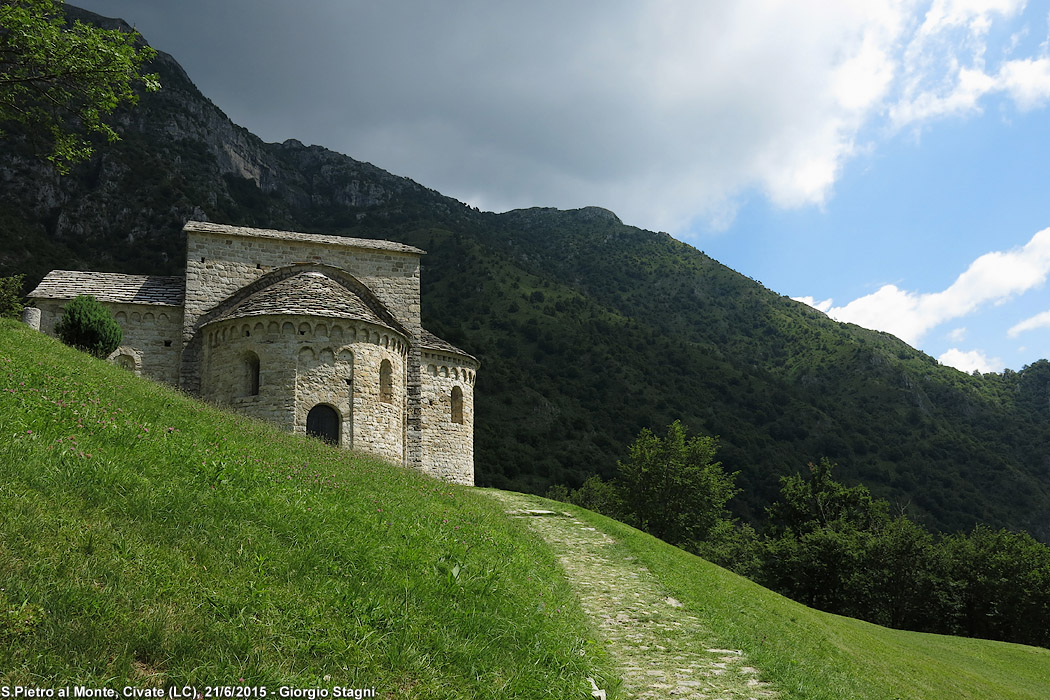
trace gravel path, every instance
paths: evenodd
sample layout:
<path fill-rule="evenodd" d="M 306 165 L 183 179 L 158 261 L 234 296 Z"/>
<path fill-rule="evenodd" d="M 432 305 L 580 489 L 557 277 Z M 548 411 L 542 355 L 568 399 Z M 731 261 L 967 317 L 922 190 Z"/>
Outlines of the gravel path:
<path fill-rule="evenodd" d="M 686 610 L 683 605 L 663 591 L 646 567 L 615 546 L 613 538 L 578 520 L 570 514 L 546 510 L 529 496 L 504 492 L 490 492 L 506 505 L 511 515 L 528 519 L 530 526 L 553 547 L 585 611 L 593 620 L 605 642 L 607 651 L 618 663 L 622 680 L 620 696 L 640 700 L 672 699 L 705 700 L 769 699 L 778 697 L 768 684 L 759 681 L 757 669 L 749 667 L 741 651 L 721 648 L 700 619 Z"/>

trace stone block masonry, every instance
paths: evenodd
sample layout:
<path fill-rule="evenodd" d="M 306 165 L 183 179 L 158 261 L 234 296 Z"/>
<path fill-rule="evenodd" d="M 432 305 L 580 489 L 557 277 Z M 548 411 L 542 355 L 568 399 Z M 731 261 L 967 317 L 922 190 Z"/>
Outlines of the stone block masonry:
<path fill-rule="evenodd" d="M 130 370 L 179 387 L 230 409 L 395 461 L 454 482 L 473 484 L 474 382 L 479 363 L 473 357 L 421 328 L 420 316 L 420 250 L 400 243 L 190 222 L 186 225 L 188 266 L 182 279 L 54 270 L 29 296 L 40 310 L 39 329 L 51 333 L 65 303 L 81 293 L 92 293 L 111 308 L 125 333 L 124 342 L 110 359 Z"/>

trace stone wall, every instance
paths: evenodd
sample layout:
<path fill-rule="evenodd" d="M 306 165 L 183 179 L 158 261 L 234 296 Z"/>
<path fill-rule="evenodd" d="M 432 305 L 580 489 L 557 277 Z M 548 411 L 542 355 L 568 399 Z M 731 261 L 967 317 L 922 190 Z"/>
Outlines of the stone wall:
<path fill-rule="evenodd" d="M 458 483 L 474 485 L 474 387 L 477 364 L 469 358 L 446 353 L 424 350 L 421 354 L 422 367 L 421 406 L 422 469 L 425 473 Z"/>
<path fill-rule="evenodd" d="M 340 419 L 339 443 L 404 464 L 405 452 L 406 338 L 385 328 L 362 322 L 299 316 L 257 316 L 207 324 L 200 332 L 204 335 L 202 398 L 233 407 L 240 412 L 281 425 L 296 432 L 306 433 L 307 416 L 313 407 L 322 403 L 335 409 Z M 380 368 L 384 359 L 391 364 L 391 390 L 387 401 L 381 396 Z M 252 382 L 250 352 L 259 360 L 257 384 Z"/>
<path fill-rule="evenodd" d="M 185 226 L 187 237 L 187 260 L 182 365 L 179 385 L 193 394 L 201 390 L 201 348 L 195 336 L 202 317 L 240 290 L 270 273 L 286 268 L 308 268 L 312 265 L 321 265 L 342 270 L 364 285 L 410 335 L 417 336 L 420 330 L 420 298 L 419 283 L 421 250 L 401 244 L 391 242 L 245 228 L 190 221 Z"/>
<path fill-rule="evenodd" d="M 390 242 L 286 232 L 280 232 L 189 222 L 185 227 L 187 234 L 186 309 L 185 323 L 188 330 L 195 325 L 196 319 L 243 287 L 275 269 L 307 263 L 319 263 L 344 270 L 368 287 L 411 333 L 420 329 L 420 300 L 419 283 L 421 250 Z"/>
<path fill-rule="evenodd" d="M 174 386 L 178 384 L 183 321 L 182 308 L 157 304 L 135 304 L 102 302 L 110 310 L 123 332 L 122 344 L 108 359 L 139 374 Z M 62 310 L 70 300 L 48 299 L 36 299 L 35 303 L 40 310 L 40 330 L 49 335 L 55 336 L 54 326 L 62 316 Z"/>

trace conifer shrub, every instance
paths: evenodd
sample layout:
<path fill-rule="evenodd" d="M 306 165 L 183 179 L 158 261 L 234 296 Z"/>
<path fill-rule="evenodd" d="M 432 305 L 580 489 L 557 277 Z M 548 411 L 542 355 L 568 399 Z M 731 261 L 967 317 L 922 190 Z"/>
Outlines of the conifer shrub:
<path fill-rule="evenodd" d="M 91 295 L 80 295 L 74 299 L 64 308 L 62 317 L 55 326 L 55 331 L 60 340 L 70 346 L 88 353 L 96 357 L 103 358 L 110 354 L 119 346 L 122 339 L 122 331 L 109 310 Z"/>

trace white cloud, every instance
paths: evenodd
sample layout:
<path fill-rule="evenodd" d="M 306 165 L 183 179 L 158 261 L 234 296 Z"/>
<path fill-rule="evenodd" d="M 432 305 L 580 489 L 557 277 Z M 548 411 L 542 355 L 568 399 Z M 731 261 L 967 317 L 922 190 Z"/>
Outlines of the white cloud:
<path fill-rule="evenodd" d="M 903 290 L 892 284 L 883 286 L 874 293 L 856 299 L 841 307 L 831 307 L 825 311 L 834 319 L 892 333 L 914 346 L 928 330 L 944 322 L 968 315 L 987 303 L 1003 303 L 1012 297 L 1042 285 L 1050 275 L 1050 228 L 1037 232 L 1025 246 L 1006 251 L 991 252 L 979 257 L 946 289 L 939 292 L 925 293 Z"/>
<path fill-rule="evenodd" d="M 833 306 L 833 299 L 829 298 L 819 302 L 817 302 L 813 296 L 803 296 L 801 297 L 792 297 L 793 300 L 803 303 L 825 313 Z"/>
<path fill-rule="evenodd" d="M 1050 58 L 1044 56 L 1037 59 L 1019 59 L 1010 61 L 1004 64 L 999 72 L 998 81 L 1014 100 L 1020 109 L 1027 110 L 1042 106 L 1050 96 Z"/>
<path fill-rule="evenodd" d="M 967 329 L 964 327 L 956 328 L 949 332 L 947 337 L 952 341 L 957 343 L 962 342 L 965 338 L 967 334 Z"/>
<path fill-rule="evenodd" d="M 980 350 L 963 351 L 956 348 L 952 348 L 938 357 L 939 362 L 944 365 L 950 366 L 966 372 L 977 370 L 983 373 L 1001 371 L 1005 366 L 1002 360 L 997 357 L 989 358 Z"/>
<path fill-rule="evenodd" d="M 1028 318 L 1012 326 L 1007 332 L 1008 336 L 1012 338 L 1016 337 L 1023 332 L 1034 330 L 1040 328 L 1050 328 L 1050 310 L 1048 310 Z"/>
<path fill-rule="evenodd" d="M 846 162 L 863 148 L 857 134 L 882 105 L 894 84 L 899 44 L 917 0 L 829 3 L 824 0 L 675 0 L 500 3 L 452 2 L 347 3 L 342 0 L 318 0 L 294 17 L 297 35 L 313 39 L 294 50 L 257 51 L 272 36 L 287 37 L 290 10 L 280 4 L 255 3 L 243 29 L 227 32 L 231 4 L 183 0 L 178 12 L 149 7 L 141 12 L 156 25 L 139 27 L 151 40 L 186 61 L 188 70 L 234 119 L 271 141 L 294 137 L 376 163 L 450 195 L 495 210 L 534 205 L 572 207 L 594 204 L 611 208 L 629 223 L 683 234 L 694 221 L 722 227 L 732 223 L 740 193 L 758 191 L 783 208 L 825 203 Z M 119 0 L 85 0 L 94 9 L 117 6 Z"/>
<path fill-rule="evenodd" d="M 939 117 L 963 115 L 980 111 L 982 98 L 995 93 L 1005 94 L 1023 111 L 1043 105 L 1050 97 L 1050 58 L 1045 55 L 1003 61 L 996 71 L 989 71 L 987 58 L 988 36 L 993 24 L 1013 19 L 1024 10 L 1025 0 L 935 0 L 926 15 L 921 27 L 911 38 L 904 53 L 899 95 L 888 111 L 891 123 L 897 127 L 919 124 Z M 1015 51 L 1027 27 L 1011 34 L 1004 55 Z"/>

